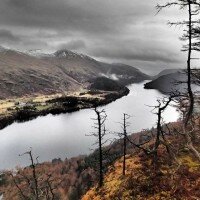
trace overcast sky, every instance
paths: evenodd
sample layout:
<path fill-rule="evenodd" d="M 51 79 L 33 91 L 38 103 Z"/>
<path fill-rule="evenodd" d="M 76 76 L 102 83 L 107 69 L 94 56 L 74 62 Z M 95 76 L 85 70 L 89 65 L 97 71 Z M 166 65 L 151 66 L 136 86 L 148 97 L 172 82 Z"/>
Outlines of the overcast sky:
<path fill-rule="evenodd" d="M 52 52 L 58 49 L 64 48 L 87 54 L 98 59 L 113 62 L 120 62 L 128 64 L 141 68 L 146 71 L 150 71 L 154 69 L 173 68 L 185 66 L 184 60 L 185 56 L 180 50 L 182 42 L 178 40 L 181 35 L 181 29 L 177 28 L 171 28 L 165 24 L 168 20 L 182 17 L 184 14 L 175 9 L 167 10 L 157 15 L 155 7 L 157 3 L 164 1 L 162 0 L 147 0 L 143 1 L 133 0 L 0 0 L 0 42 L 2 46 L 13 48 L 20 50 L 35 50 L 40 49 L 44 51 Z"/>

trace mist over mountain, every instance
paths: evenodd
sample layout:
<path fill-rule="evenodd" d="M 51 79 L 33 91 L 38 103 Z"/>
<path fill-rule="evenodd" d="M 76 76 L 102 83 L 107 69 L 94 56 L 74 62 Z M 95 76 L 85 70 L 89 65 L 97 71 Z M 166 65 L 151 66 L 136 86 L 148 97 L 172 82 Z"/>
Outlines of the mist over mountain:
<path fill-rule="evenodd" d="M 131 83 L 138 82 L 151 78 L 137 69 L 127 65 L 121 64 L 109 64 L 98 61 L 86 55 L 80 54 L 64 49 L 65 50 L 60 50 L 52 54 L 35 54 L 33 55 L 9 49 L 1 48 L 0 51 L 0 88 L 1 92 L 0 97 L 1 99 L 15 97 L 20 97 L 28 95 L 46 94 L 63 93 L 80 90 L 88 87 L 93 79 L 100 76 L 105 76 L 111 79 L 119 81 L 121 84 L 125 85 Z"/>

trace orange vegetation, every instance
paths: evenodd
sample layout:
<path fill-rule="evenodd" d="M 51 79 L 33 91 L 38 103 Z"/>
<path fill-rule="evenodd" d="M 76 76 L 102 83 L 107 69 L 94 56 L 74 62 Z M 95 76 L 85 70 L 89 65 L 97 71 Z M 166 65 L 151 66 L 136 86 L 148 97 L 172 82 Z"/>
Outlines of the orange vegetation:
<path fill-rule="evenodd" d="M 110 167 L 108 171 L 105 176 L 105 180 L 104 184 L 102 188 L 94 187 L 87 192 L 82 198 L 82 200 L 188 200 L 192 199 L 196 200 L 200 199 L 200 164 L 187 149 L 181 149 L 177 155 L 177 160 L 172 162 L 163 145 L 159 149 L 159 162 L 157 165 L 153 165 L 151 156 L 148 156 L 142 152 L 136 153 L 132 155 L 128 155 L 126 158 L 126 167 L 127 167 L 125 176 L 122 175 L 122 158 L 116 161 L 114 165 Z M 182 142 L 176 139 L 176 141 L 170 141 L 176 146 L 182 145 Z"/>
<path fill-rule="evenodd" d="M 84 157 L 73 158 L 68 160 L 62 161 L 59 159 L 55 159 L 52 163 L 48 162 L 41 164 L 36 165 L 36 172 L 38 179 L 38 184 L 40 188 L 44 187 L 46 183 L 47 178 L 50 174 L 51 177 L 50 180 L 53 191 L 57 199 L 70 200 L 77 199 L 77 197 L 83 194 L 88 190 L 91 185 L 92 181 L 94 181 L 94 171 L 90 168 L 85 166 Z M 5 172 L 5 183 L 2 185 L 0 185 L 0 193 L 2 193 L 5 200 L 18 200 L 22 199 L 19 190 L 13 180 L 14 179 L 25 195 L 31 199 L 31 193 L 33 193 L 31 189 L 31 185 L 33 185 L 34 181 L 32 177 L 32 169 L 29 167 L 22 169 L 18 169 L 16 174 L 13 179 L 13 177 L 9 175 L 9 172 Z"/>
<path fill-rule="evenodd" d="M 122 168 L 123 160 L 121 154 L 122 143 L 119 141 L 112 145 L 109 152 L 110 158 L 114 156 L 114 160 L 108 164 L 109 166 L 105 174 L 104 185 L 100 188 L 94 186 L 97 182 L 98 162 L 98 151 L 88 156 L 80 156 L 76 158 L 67 159 L 64 161 L 55 158 L 52 162 L 48 162 L 36 165 L 36 172 L 38 179 L 38 183 L 41 189 L 45 184 L 48 176 L 51 175 L 51 183 L 56 199 L 63 200 L 80 200 L 82 196 L 82 200 L 163 200 L 196 200 L 200 199 L 200 163 L 189 150 L 185 144 L 185 140 L 181 133 L 181 122 L 177 122 L 168 124 L 168 134 L 166 134 L 166 142 L 170 148 L 171 154 L 168 154 L 166 146 L 162 143 L 158 149 L 158 161 L 155 165 L 153 161 L 153 155 L 146 155 L 143 151 L 133 147 L 129 144 L 127 148 L 128 155 L 126 157 L 126 175 L 122 176 Z M 30 196 L 32 195 L 31 186 L 33 184 L 32 171 L 31 167 L 27 167 L 23 169 L 18 169 L 14 175 L 14 179 L 9 174 L 9 172 L 4 172 L 0 177 L 0 192 L 5 200 L 19 200 L 21 199 L 19 190 L 13 180 L 17 181 L 17 184 L 21 189 L 25 195 L 29 196 L 29 199 L 34 199 Z M 156 130 L 152 130 L 139 133 L 130 136 L 130 139 L 139 143 L 147 140 L 150 136 L 155 134 Z M 196 137 L 192 138 L 195 147 L 200 152 L 199 122 L 195 124 L 199 127 L 195 127 Z M 154 136 L 150 141 L 142 147 L 149 149 L 153 149 L 154 145 Z M 31 181 L 28 183 L 26 176 Z M 167 128 L 163 126 L 163 131 Z"/>

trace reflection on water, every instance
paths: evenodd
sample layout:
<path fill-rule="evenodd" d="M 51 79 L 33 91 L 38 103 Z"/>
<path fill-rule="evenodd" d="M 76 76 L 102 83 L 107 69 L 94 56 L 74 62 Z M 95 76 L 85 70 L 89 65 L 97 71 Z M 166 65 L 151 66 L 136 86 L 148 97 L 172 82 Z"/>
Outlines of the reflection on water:
<path fill-rule="evenodd" d="M 23 166 L 30 162 L 28 157 L 19 157 L 18 155 L 28 150 L 32 147 L 35 155 L 39 155 L 39 161 L 44 161 L 59 157 L 63 159 L 67 157 L 77 156 L 77 155 L 89 153 L 95 138 L 86 136 L 95 130 L 92 129 L 93 121 L 90 119 L 95 117 L 95 112 L 91 109 L 85 109 L 77 112 L 57 115 L 55 116 L 49 115 L 26 122 L 22 123 L 15 123 L 0 131 L 0 169 L 14 168 L 17 165 Z M 151 113 L 152 108 L 151 108 L 146 105 L 155 106 L 157 98 L 163 98 L 162 94 L 155 90 L 147 90 L 143 89 L 143 83 L 140 84 L 134 84 L 129 87 L 130 91 L 129 95 L 115 101 L 108 105 L 101 107 L 106 110 L 108 117 L 106 125 L 110 131 L 120 131 L 120 127 L 119 123 L 122 119 L 124 113 L 131 115 L 129 131 L 131 133 L 155 126 L 157 116 Z M 176 121 L 178 117 L 178 113 L 174 107 L 169 107 L 164 114 L 165 122 Z"/>

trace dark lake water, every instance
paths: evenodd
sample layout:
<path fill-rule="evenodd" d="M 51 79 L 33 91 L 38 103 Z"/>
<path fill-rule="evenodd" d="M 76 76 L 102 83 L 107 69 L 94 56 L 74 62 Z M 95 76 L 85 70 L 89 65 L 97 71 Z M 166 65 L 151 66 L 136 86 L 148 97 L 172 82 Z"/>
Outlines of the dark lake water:
<path fill-rule="evenodd" d="M 16 166 L 24 166 L 29 164 L 29 158 L 25 156 L 21 157 L 18 156 L 32 147 L 34 156 L 39 156 L 39 162 L 46 161 L 59 157 L 63 159 L 67 157 L 68 158 L 82 154 L 89 154 L 91 148 L 96 148 L 92 145 L 96 138 L 87 136 L 86 135 L 94 131 L 93 127 L 93 122 L 91 118 L 95 118 L 95 112 L 91 109 L 84 109 L 76 112 L 56 115 L 49 115 L 26 122 L 22 123 L 14 123 L 11 125 L 0 131 L 0 169 L 10 169 Z M 129 86 L 130 91 L 129 95 L 115 101 L 100 108 L 104 108 L 108 116 L 106 124 L 108 131 L 117 132 L 121 131 L 120 124 L 117 122 L 121 122 L 123 117 L 123 113 L 126 113 L 132 116 L 130 120 L 131 124 L 128 131 L 131 133 L 137 132 L 143 129 L 146 129 L 156 125 L 156 116 L 150 111 L 153 109 L 146 105 L 155 106 L 157 98 L 162 98 L 164 95 L 155 90 L 147 90 L 143 89 L 143 83 L 135 84 Z M 179 115 L 175 107 L 171 106 L 164 112 L 164 118 L 165 122 L 176 121 Z M 115 137 L 110 135 L 107 137 Z"/>

